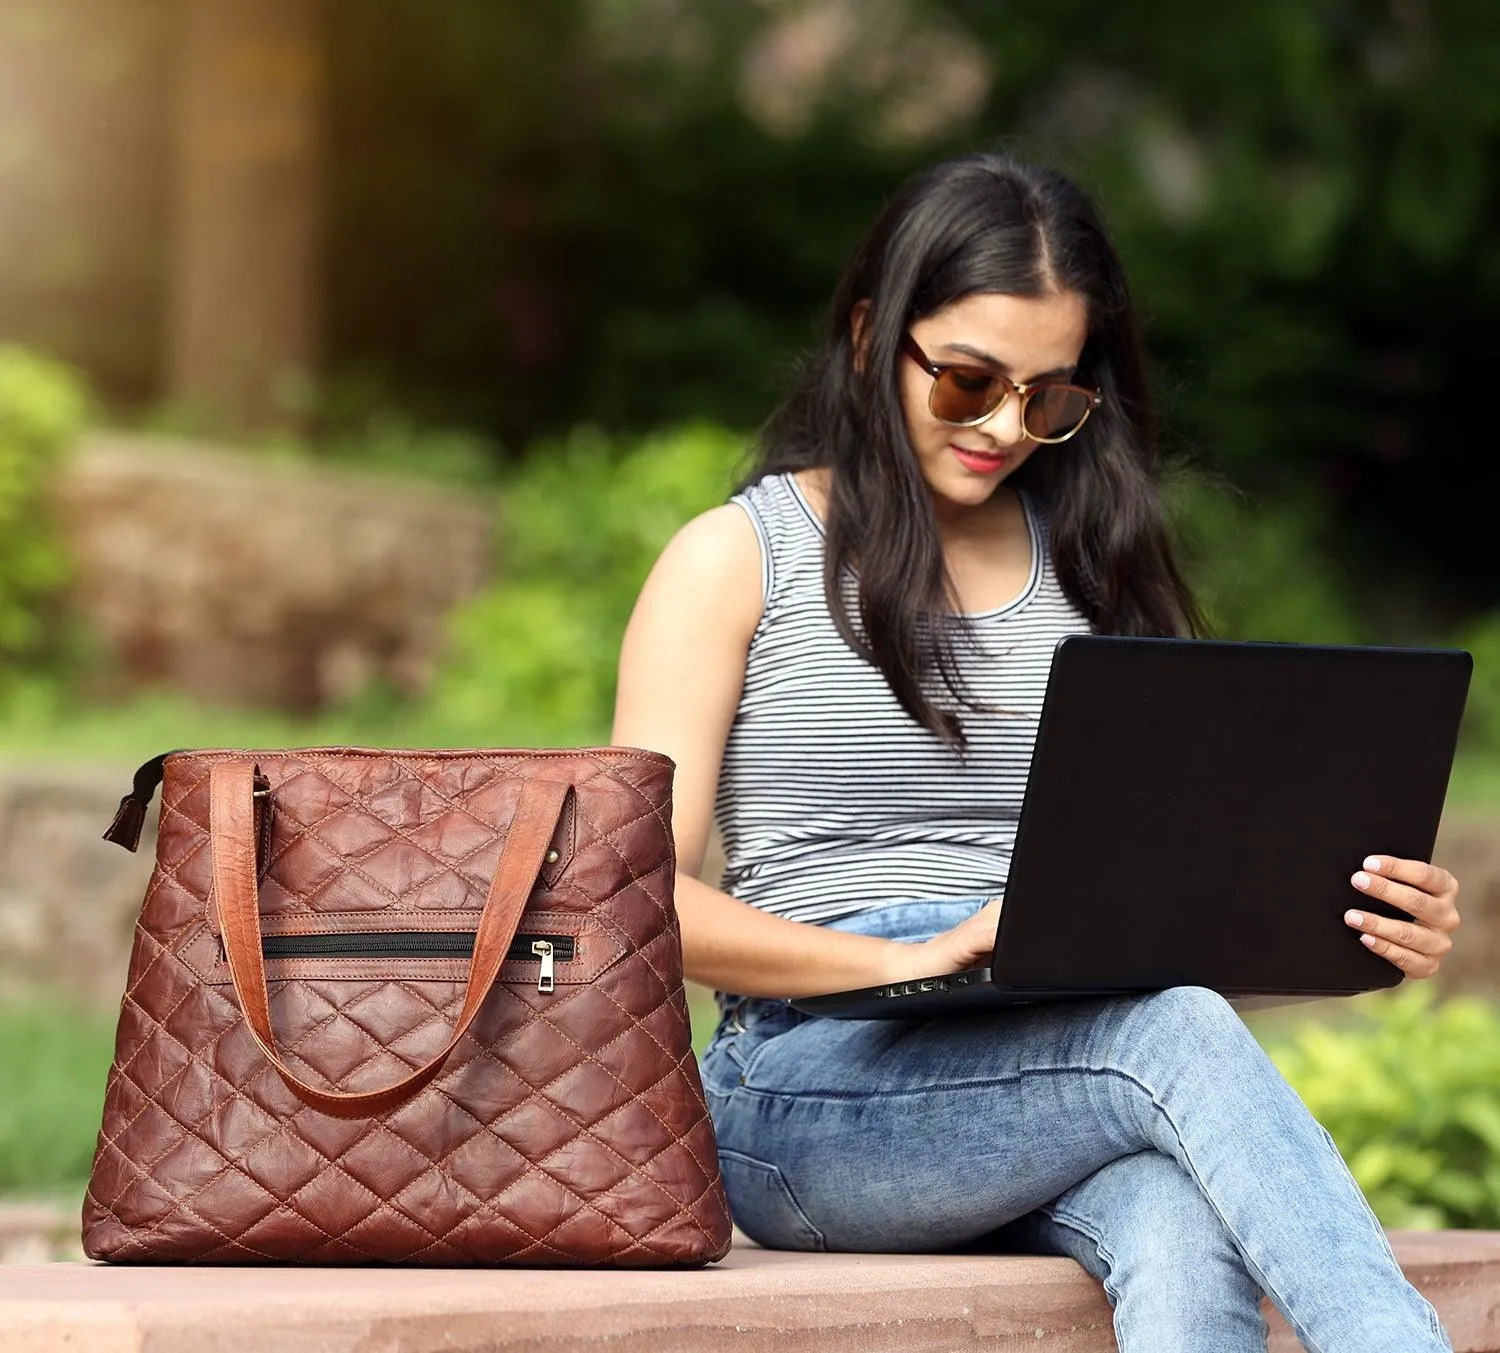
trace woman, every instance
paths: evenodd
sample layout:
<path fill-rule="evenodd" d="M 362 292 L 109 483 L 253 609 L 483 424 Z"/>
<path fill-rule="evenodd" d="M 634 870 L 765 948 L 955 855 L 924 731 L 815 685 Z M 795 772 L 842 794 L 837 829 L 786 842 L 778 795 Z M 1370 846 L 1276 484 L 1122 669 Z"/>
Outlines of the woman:
<path fill-rule="evenodd" d="M 1265 1350 L 1259 1295 L 1267 1291 L 1311 1351 L 1448 1348 L 1434 1312 L 1408 1284 L 1334 1147 L 1220 996 L 1194 988 L 931 1023 L 809 1020 L 783 1000 L 979 965 L 990 952 L 1051 650 L 1064 633 L 1189 634 L 1199 626 L 1163 527 L 1137 326 L 1120 264 L 1091 205 L 1068 179 L 994 155 L 972 155 L 938 165 L 907 181 L 882 213 L 838 289 L 824 348 L 763 432 L 759 469 L 739 496 L 688 524 L 662 554 L 642 592 L 623 645 L 614 740 L 664 751 L 676 760 L 677 897 L 687 973 L 731 996 L 703 1067 L 736 1220 L 761 1244 L 801 1249 L 936 1250 L 980 1241 L 1074 1256 L 1106 1285 L 1123 1350 Z M 1378 855 L 1364 862 L 1352 886 L 1410 912 L 1410 923 L 1348 911 L 1350 930 L 1413 978 L 1435 973 L 1457 924 L 1455 880 L 1424 863 Z M 719 820 L 728 857 L 723 892 L 699 880 L 712 814 Z"/>

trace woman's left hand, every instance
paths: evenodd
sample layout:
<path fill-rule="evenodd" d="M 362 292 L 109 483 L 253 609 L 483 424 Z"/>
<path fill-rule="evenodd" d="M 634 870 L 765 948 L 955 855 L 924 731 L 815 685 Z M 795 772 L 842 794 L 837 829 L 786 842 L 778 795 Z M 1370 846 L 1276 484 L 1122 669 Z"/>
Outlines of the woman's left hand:
<path fill-rule="evenodd" d="M 1412 979 L 1432 978 L 1444 958 L 1453 946 L 1452 934 L 1461 922 L 1456 905 L 1459 883 L 1448 871 L 1424 862 L 1385 856 L 1370 856 L 1364 862 L 1364 868 L 1352 876 L 1352 886 L 1407 913 L 1412 920 L 1391 919 L 1359 910 L 1346 911 L 1345 923 L 1361 932 L 1361 941 Z"/>

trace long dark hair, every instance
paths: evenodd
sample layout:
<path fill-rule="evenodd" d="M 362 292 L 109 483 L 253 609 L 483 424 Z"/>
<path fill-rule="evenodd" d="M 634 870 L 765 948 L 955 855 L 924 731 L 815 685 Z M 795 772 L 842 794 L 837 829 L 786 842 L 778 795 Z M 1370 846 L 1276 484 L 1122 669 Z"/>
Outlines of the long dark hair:
<path fill-rule="evenodd" d="M 897 190 L 859 248 L 835 293 L 824 344 L 806 362 L 798 385 L 762 428 L 752 484 L 769 474 L 816 467 L 830 468 L 825 585 L 830 611 L 845 642 L 879 669 L 909 716 L 962 751 L 966 741 L 957 712 L 936 706 L 924 682 L 935 671 L 956 703 L 972 708 L 955 656 L 955 645 L 970 637 L 944 564 L 934 506 L 910 444 L 897 377 L 903 335 L 911 324 L 972 293 L 997 292 L 1033 297 L 1058 292 L 1078 294 L 1086 304 L 1089 327 L 1077 378 L 1100 389 L 1105 402 L 1065 446 L 1040 448 L 1007 482 L 1036 490 L 1049 504 L 1054 568 L 1062 587 L 1096 632 L 1157 636 L 1201 633 L 1200 615 L 1174 561 L 1157 486 L 1158 459 L 1137 321 L 1120 262 L 1095 208 L 1076 183 L 1054 171 L 992 153 L 976 153 L 941 162 L 912 176 Z M 853 318 L 861 302 L 860 360 L 856 363 Z M 854 606 L 849 588 L 857 564 Z"/>

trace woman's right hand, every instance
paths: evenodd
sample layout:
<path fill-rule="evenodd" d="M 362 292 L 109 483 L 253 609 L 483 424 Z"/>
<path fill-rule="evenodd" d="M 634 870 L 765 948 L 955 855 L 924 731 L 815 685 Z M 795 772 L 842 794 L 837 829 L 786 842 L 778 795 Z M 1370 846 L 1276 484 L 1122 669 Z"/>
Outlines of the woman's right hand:
<path fill-rule="evenodd" d="M 891 982 L 900 982 L 917 980 L 989 965 L 993 955 L 999 918 L 1003 899 L 997 898 L 988 902 L 977 912 L 952 928 L 920 943 L 893 942 Z"/>

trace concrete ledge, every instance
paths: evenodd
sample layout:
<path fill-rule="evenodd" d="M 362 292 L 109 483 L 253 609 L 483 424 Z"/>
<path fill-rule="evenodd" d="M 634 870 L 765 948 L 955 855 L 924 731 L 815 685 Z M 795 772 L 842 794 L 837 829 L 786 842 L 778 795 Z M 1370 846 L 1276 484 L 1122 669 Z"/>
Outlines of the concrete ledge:
<path fill-rule="evenodd" d="M 953 1350 L 1043 1348 L 1069 1353 L 1102 1353 L 1115 1347 L 1103 1291 L 1070 1260 L 1045 1258 L 787 1254 L 742 1245 L 717 1267 L 689 1273 L 328 1269 L 112 1268 L 79 1263 L 0 1268 L 0 1353 L 48 1353 L 62 1349 L 105 1353 L 415 1353 L 489 1353 L 499 1350 L 690 1353 L 709 1348 L 782 1353 L 949 1353 Z M 1458 1353 L 1500 1353 L 1500 1232 L 1395 1233 L 1393 1244 L 1406 1271 L 1443 1314 Z M 1277 1318 L 1272 1353 L 1290 1353 L 1299 1347 Z"/>

